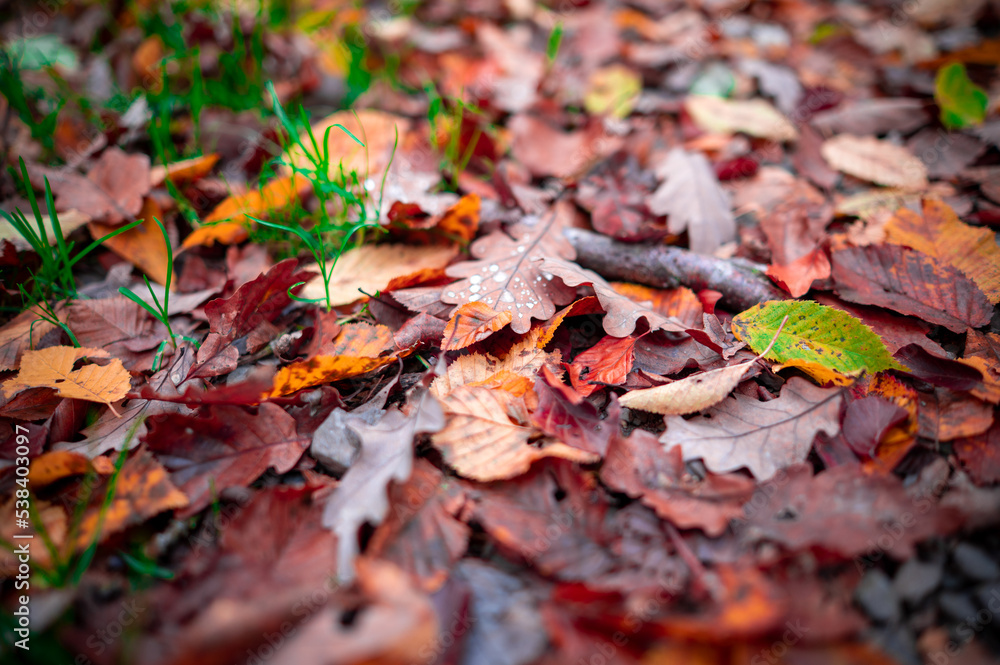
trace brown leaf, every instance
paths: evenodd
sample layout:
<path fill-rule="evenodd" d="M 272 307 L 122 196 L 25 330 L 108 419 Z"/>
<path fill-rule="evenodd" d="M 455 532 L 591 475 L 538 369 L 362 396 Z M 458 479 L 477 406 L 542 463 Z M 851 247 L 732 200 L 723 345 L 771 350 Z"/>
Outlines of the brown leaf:
<path fill-rule="evenodd" d="M 814 476 L 807 464 L 788 469 L 780 480 L 758 490 L 765 503 L 750 515 L 744 537 L 752 541 L 767 540 L 777 542 L 793 552 L 812 550 L 834 553 L 845 559 L 870 553 L 877 554 L 883 551 L 896 559 L 904 560 L 913 555 L 915 544 L 931 536 L 950 533 L 962 526 L 957 511 L 936 506 L 932 495 L 909 496 L 896 475 L 870 476 L 857 465 L 840 465 Z M 890 524 L 893 536 L 885 537 Z"/>
<path fill-rule="evenodd" d="M 663 315 L 655 310 L 641 306 L 635 301 L 620 293 L 602 277 L 593 271 L 585 269 L 574 263 L 565 260 L 549 258 L 541 262 L 540 269 L 543 275 L 547 273 L 559 277 L 569 288 L 585 284 L 592 287 L 606 312 L 603 322 L 604 329 L 610 335 L 617 337 L 627 337 L 633 333 L 638 319 L 645 318 L 651 330 L 661 329 L 676 332 L 683 332 L 689 327 L 680 321 Z"/>
<path fill-rule="evenodd" d="M 418 434 L 436 432 L 444 426 L 445 421 L 441 406 L 432 395 L 423 391 L 411 397 L 409 415 L 396 408 L 389 409 L 375 425 L 368 425 L 362 418 L 348 419 L 348 424 L 362 440 L 360 452 L 324 508 L 322 523 L 338 535 L 338 576 L 342 581 L 354 578 L 354 564 L 358 551 L 358 529 L 367 522 L 377 526 L 385 519 L 389 506 L 387 490 L 391 481 L 404 482 L 411 476 L 414 453 L 414 439 Z"/>
<path fill-rule="evenodd" d="M 737 393 L 712 409 L 708 414 L 687 420 L 675 415 L 666 417 L 667 430 L 659 440 L 667 447 L 680 446 L 685 460 L 700 458 L 710 470 L 720 473 L 746 467 L 761 481 L 769 479 L 782 469 L 805 460 L 816 434 L 821 430 L 832 436 L 840 430 L 840 408 L 843 397 L 842 390 L 820 388 L 799 377 L 793 377 L 785 384 L 778 398 L 765 403 Z"/>
<path fill-rule="evenodd" d="M 471 247 L 471 253 L 477 260 L 461 262 L 448 268 L 446 272 L 449 276 L 463 278 L 442 290 L 441 300 L 452 305 L 480 301 L 497 311 L 506 311 L 512 314 L 511 330 L 524 335 L 530 328 L 532 318 L 547 320 L 556 312 L 556 305 L 563 305 L 572 301 L 576 291 L 548 278 L 541 272 L 537 260 L 548 258 L 574 259 L 575 252 L 562 233 L 565 218 L 570 210 L 558 204 L 551 212 L 540 218 L 528 218 L 510 227 L 507 233 L 498 230 L 475 241 Z"/>
<path fill-rule="evenodd" d="M 894 245 L 839 249 L 832 254 L 833 276 L 838 294 L 847 301 L 880 306 L 944 326 L 955 332 L 982 326 L 990 320 L 992 307 L 978 286 L 957 269 L 943 264 L 924 253 Z"/>
<path fill-rule="evenodd" d="M 514 477 L 527 471 L 533 461 L 551 456 L 586 462 L 598 461 L 599 457 L 570 447 L 560 441 L 541 445 L 527 445 L 534 429 L 514 423 L 509 416 L 510 412 L 524 411 L 524 405 L 510 394 L 496 388 L 472 387 L 465 386 L 453 390 L 443 401 L 444 409 L 449 415 L 446 427 L 432 437 L 433 444 L 441 451 L 445 461 L 463 476 L 481 481 L 489 481 Z"/>
<path fill-rule="evenodd" d="M 346 305 L 366 297 L 362 291 L 373 296 L 379 291 L 386 289 L 392 280 L 428 269 L 437 269 L 445 267 L 457 253 L 457 249 L 450 246 L 410 246 L 395 244 L 391 245 L 364 245 L 348 250 L 338 258 L 329 276 L 329 283 L 325 285 L 322 276 L 316 276 L 303 287 L 301 297 L 312 299 L 322 298 L 325 304 L 328 287 L 330 301 L 333 306 Z M 319 272 L 318 264 L 311 264 L 304 269 Z"/>
<path fill-rule="evenodd" d="M 483 302 L 470 302 L 457 308 L 453 316 L 445 327 L 442 346 L 443 350 L 459 350 L 485 339 L 511 322 L 513 317 L 510 311 L 497 312 Z"/>
<path fill-rule="evenodd" d="M 77 370 L 73 369 L 74 362 L 85 357 L 108 357 L 108 352 L 98 349 L 57 346 L 35 351 L 25 352 L 18 375 L 3 384 L 5 394 L 9 397 L 29 387 L 46 387 L 55 388 L 60 396 L 107 404 L 114 413 L 113 402 L 123 399 L 131 388 L 131 377 L 118 358 L 113 358 L 108 365 L 87 365 Z"/>
<path fill-rule="evenodd" d="M 33 181 L 40 187 L 44 177 L 48 178 L 53 191 L 57 211 L 75 209 L 90 217 L 93 222 L 102 222 L 112 226 L 119 226 L 124 222 L 135 218 L 142 206 L 143 198 L 150 190 L 150 162 L 148 156 L 141 154 L 130 155 L 116 147 L 111 147 L 102 154 L 85 178 L 72 171 L 36 167 L 28 169 Z"/>
<path fill-rule="evenodd" d="M 154 218 L 164 221 L 169 234 L 173 227 L 172 221 L 164 219 L 163 211 L 152 197 L 146 196 L 143 200 L 142 206 L 136 217 L 145 221 L 136 227 L 104 240 L 102 246 L 109 249 L 138 268 L 158 284 L 165 284 L 168 272 L 172 267 L 167 265 L 167 242 Z M 93 222 L 89 226 L 89 230 L 94 240 L 100 239 L 113 231 L 114 226 Z"/>
<path fill-rule="evenodd" d="M 287 472 L 295 465 L 309 444 L 309 439 L 298 434 L 294 419 L 273 403 L 260 404 L 257 415 L 252 415 L 242 408 L 234 406 L 209 406 L 205 416 L 192 416 L 177 414 L 156 415 L 149 418 L 149 431 L 145 438 L 148 447 L 171 472 L 171 479 L 191 500 L 183 516 L 195 514 L 211 503 L 221 490 L 231 487 L 246 487 L 272 466 L 280 474 Z"/>
<path fill-rule="evenodd" d="M 878 184 L 913 190 L 922 190 L 928 186 L 926 166 L 906 149 L 889 142 L 869 136 L 860 137 L 849 134 L 841 134 L 825 141 L 821 148 L 822 155 L 833 168 L 858 178 Z"/>
<path fill-rule="evenodd" d="M 604 132 L 599 122 L 590 123 L 585 129 L 571 132 L 564 132 L 532 116 L 520 114 L 510 119 L 507 126 L 513 137 L 511 150 L 514 158 L 529 169 L 534 176 L 566 178 L 586 172 L 591 165 L 599 161 L 601 157 L 613 153 L 621 140 L 603 136 Z"/>
<path fill-rule="evenodd" d="M 993 304 L 1000 302 L 1000 248 L 997 244 L 995 233 L 985 228 L 971 226 L 963 223 L 948 205 L 937 199 L 928 198 L 923 201 L 923 216 L 905 208 L 898 210 L 885 226 L 887 242 L 906 246 L 924 253 L 958 269 L 975 282 Z"/>
<path fill-rule="evenodd" d="M 653 214 L 668 215 L 668 231 L 676 235 L 687 230 L 692 251 L 701 254 L 711 254 L 722 245 L 736 239 L 736 227 L 727 194 L 720 186 L 713 170 L 707 159 L 699 153 L 691 153 L 675 147 L 657 167 L 657 175 L 665 180 L 648 201 L 648 205 Z"/>

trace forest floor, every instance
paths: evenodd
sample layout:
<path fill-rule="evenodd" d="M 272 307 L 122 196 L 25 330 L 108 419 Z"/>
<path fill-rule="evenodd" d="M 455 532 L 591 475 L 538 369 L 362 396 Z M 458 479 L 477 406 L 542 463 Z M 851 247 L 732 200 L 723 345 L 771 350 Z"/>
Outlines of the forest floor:
<path fill-rule="evenodd" d="M 413 1 L 282 0 L 241 2 L 6 2 L 0 61 L 0 589 L 0 660 L 6 663 L 183 665 L 224 663 L 486 665 L 581 664 L 994 663 L 1000 658 L 1000 246 L 1000 5 L 986 0 L 840 3 L 819 0 Z"/>

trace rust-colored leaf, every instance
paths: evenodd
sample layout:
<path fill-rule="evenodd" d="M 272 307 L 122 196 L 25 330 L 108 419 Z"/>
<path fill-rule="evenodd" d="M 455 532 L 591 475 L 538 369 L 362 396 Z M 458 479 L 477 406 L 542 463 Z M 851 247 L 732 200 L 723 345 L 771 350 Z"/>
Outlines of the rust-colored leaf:
<path fill-rule="evenodd" d="M 943 264 L 921 252 L 893 245 L 840 249 L 832 254 L 833 276 L 838 294 L 846 300 L 863 304 L 877 305 L 944 326 L 956 332 L 979 327 L 988 322 L 993 308 L 977 285 L 957 269 Z"/>
<path fill-rule="evenodd" d="M 934 257 L 958 269 L 975 282 L 993 304 L 1000 302 L 1000 248 L 997 244 L 994 232 L 982 227 L 974 227 L 961 222 L 950 206 L 938 199 L 927 198 L 923 202 L 923 216 L 905 208 L 900 208 L 885 226 L 887 241 L 912 248 Z"/>
<path fill-rule="evenodd" d="M 445 328 L 442 348 L 446 350 L 458 350 L 485 339 L 511 322 L 513 317 L 509 311 L 497 312 L 482 302 L 471 302 L 459 307 Z"/>

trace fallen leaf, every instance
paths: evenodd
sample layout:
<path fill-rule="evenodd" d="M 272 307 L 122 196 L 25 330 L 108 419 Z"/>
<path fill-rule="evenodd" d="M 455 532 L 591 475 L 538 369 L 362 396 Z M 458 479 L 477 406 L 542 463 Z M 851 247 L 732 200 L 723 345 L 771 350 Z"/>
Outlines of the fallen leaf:
<path fill-rule="evenodd" d="M 680 321 L 664 316 L 655 310 L 643 307 L 628 297 L 621 294 L 602 277 L 593 271 L 582 268 L 578 265 L 567 260 L 548 258 L 541 262 L 539 268 L 543 275 L 550 274 L 556 276 L 569 287 L 588 285 L 593 288 L 606 314 L 603 320 L 603 327 L 608 334 L 617 337 L 627 337 L 634 332 L 638 319 L 645 318 L 651 330 L 661 329 L 676 332 L 684 332 L 688 327 Z"/>
<path fill-rule="evenodd" d="M 576 253 L 562 233 L 569 210 L 558 205 L 542 218 L 528 218 L 510 227 L 508 232 L 496 231 L 475 241 L 470 248 L 474 260 L 451 265 L 446 271 L 447 276 L 463 278 L 444 288 L 441 294 L 441 301 L 452 304 L 482 301 L 498 312 L 505 311 L 512 313 L 511 329 L 518 334 L 525 334 L 530 328 L 532 318 L 547 320 L 556 312 L 556 305 L 563 305 L 572 301 L 575 291 L 545 276 L 539 267 L 538 260 L 549 258 L 573 259 Z"/>
<path fill-rule="evenodd" d="M 588 112 L 597 115 L 608 115 L 613 118 L 622 119 L 628 116 L 634 108 L 642 88 L 642 78 L 624 65 L 610 65 L 591 72 L 588 82 L 587 90 L 584 96 L 584 106 Z"/>
<path fill-rule="evenodd" d="M 28 478 L 33 487 L 42 487 L 67 477 L 85 474 L 94 468 L 90 459 L 83 455 L 69 451 L 49 451 L 31 460 Z"/>
<path fill-rule="evenodd" d="M 634 364 L 637 338 L 631 336 L 621 337 L 605 336 L 590 348 L 583 351 L 575 357 L 569 368 L 569 376 L 574 389 L 587 397 L 606 385 L 619 385 L 624 383 Z"/>
<path fill-rule="evenodd" d="M 769 103 L 762 99 L 734 100 L 708 95 L 689 95 L 684 102 L 684 107 L 695 123 L 705 130 L 710 132 L 730 134 L 740 132 L 756 137 L 780 142 L 787 141 L 795 141 L 798 137 L 798 132 L 790 121 Z"/>
<path fill-rule="evenodd" d="M 611 282 L 610 286 L 619 294 L 628 298 L 643 308 L 651 308 L 656 312 L 670 319 L 675 319 L 689 328 L 701 326 L 704 309 L 700 299 L 689 287 L 678 287 L 670 289 L 657 289 L 637 284 L 617 282 Z"/>
<path fill-rule="evenodd" d="M 304 176 L 286 176 L 273 179 L 258 189 L 251 190 L 243 194 L 229 197 L 216 206 L 203 221 L 203 226 L 195 230 L 185 241 L 184 248 L 202 244 L 211 244 L 210 240 L 219 240 L 224 234 L 211 231 L 211 224 L 232 220 L 244 227 L 245 239 L 245 215 L 257 217 L 267 217 L 271 212 L 287 208 L 311 187 L 309 181 Z M 233 228 L 222 225 L 222 229 Z"/>
<path fill-rule="evenodd" d="M 698 412 L 715 405 L 729 395 L 744 378 L 754 363 L 753 361 L 692 375 L 673 382 L 652 388 L 633 390 L 620 397 L 619 403 L 626 407 L 663 415 L 683 415 Z"/>
<path fill-rule="evenodd" d="M 559 352 L 547 353 L 537 344 L 543 333 L 543 328 L 536 328 L 513 346 L 501 359 L 488 354 L 472 354 L 460 357 L 448 366 L 446 373 L 435 378 L 429 390 L 435 397 L 444 398 L 459 386 L 498 386 L 514 377 L 531 379 L 546 365 L 553 367 L 558 366 L 560 359 Z"/>
<path fill-rule="evenodd" d="M 170 472 L 171 481 L 185 494 L 190 503 L 180 517 L 193 515 L 212 503 L 223 489 L 234 487 L 246 487 L 272 466 L 277 473 L 287 473 L 298 461 L 311 441 L 296 432 L 295 420 L 277 405 L 262 403 L 254 416 L 241 407 L 220 405 L 210 406 L 205 415 L 191 416 L 180 414 L 154 415 L 148 419 L 149 430 L 145 438 L 146 445 Z"/>
<path fill-rule="evenodd" d="M 652 213 L 669 216 L 667 227 L 670 233 L 679 234 L 687 230 L 690 241 L 690 250 L 700 254 L 711 254 L 722 245 L 736 239 L 736 226 L 727 195 L 720 185 L 707 159 L 699 153 L 690 153 L 675 147 L 656 168 L 657 175 L 666 180 L 647 201 Z"/>
<path fill-rule="evenodd" d="M 221 156 L 215 152 L 209 154 L 178 161 L 165 165 L 155 165 L 150 170 L 150 187 L 155 188 L 161 186 L 168 180 L 175 185 L 198 180 L 210 173 Z"/>
<path fill-rule="evenodd" d="M 149 168 L 150 164 L 149 158 L 142 154 L 129 155 L 117 147 L 111 147 L 103 152 L 85 178 L 70 170 L 29 167 L 30 178 L 38 187 L 47 177 L 55 197 L 56 210 L 61 211 L 74 209 L 98 222 L 114 227 L 134 218 L 140 211 L 144 197 L 150 190 Z"/>
<path fill-rule="evenodd" d="M 989 102 L 988 93 L 970 80 L 963 62 L 953 62 L 941 67 L 935 78 L 934 97 L 940 109 L 940 119 L 947 128 L 958 129 L 980 124 L 985 120 Z"/>
<path fill-rule="evenodd" d="M 924 253 L 894 245 L 839 249 L 831 255 L 832 273 L 837 292 L 844 300 L 883 307 L 941 325 L 955 332 L 963 332 L 968 328 L 978 328 L 990 320 L 993 308 L 977 285 L 957 269 L 942 263 Z"/>
<path fill-rule="evenodd" d="M 840 431 L 840 411 L 843 395 L 839 388 L 819 388 L 798 377 L 792 377 L 783 387 L 778 398 L 764 402 L 737 393 L 710 410 L 708 414 L 687 420 L 676 415 L 666 417 L 667 430 L 659 439 L 668 448 L 680 446 L 685 460 L 702 459 L 708 469 L 719 474 L 746 466 L 759 481 L 768 480 L 782 469 L 805 460 L 817 433 L 823 431 L 832 436 Z"/>
<path fill-rule="evenodd" d="M 470 302 L 457 308 L 453 316 L 446 325 L 441 348 L 445 350 L 459 350 L 485 339 L 511 322 L 513 317 L 509 311 L 497 312 L 482 302 Z"/>
<path fill-rule="evenodd" d="M 307 280 L 314 274 L 303 270 L 297 270 L 298 261 L 294 259 L 286 259 L 271 267 L 262 274 L 240 286 L 234 294 L 228 298 L 220 298 L 209 301 L 204 307 L 210 326 L 211 333 L 219 335 L 229 341 L 251 334 L 265 324 L 275 321 L 292 301 L 287 291 L 296 284 Z"/>
<path fill-rule="evenodd" d="M 409 478 L 413 467 L 414 439 L 419 434 L 437 432 L 446 424 L 441 405 L 425 390 L 411 396 L 410 413 L 405 414 L 397 408 L 390 408 L 375 425 L 369 425 L 361 419 L 348 419 L 348 424 L 362 440 L 359 454 L 324 507 L 322 524 L 337 533 L 338 549 L 337 575 L 340 580 L 354 579 L 354 564 L 358 551 L 358 529 L 367 522 L 377 526 L 385 519 L 389 506 L 387 491 L 390 481 L 403 482 Z"/>
<path fill-rule="evenodd" d="M 753 307 L 734 317 L 732 324 L 733 335 L 758 353 L 770 348 L 764 357 L 789 366 L 799 367 L 816 378 L 833 381 L 839 385 L 849 384 L 850 378 L 865 373 L 873 374 L 888 369 L 902 369 L 901 365 L 892 358 L 881 339 L 863 323 L 845 312 L 809 301 L 770 301 Z M 817 366 L 833 372 L 818 371 Z M 789 318 L 782 327 L 785 316 Z"/>
<path fill-rule="evenodd" d="M 98 349 L 56 346 L 36 351 L 25 351 L 18 375 L 3 383 L 5 396 L 10 397 L 24 389 L 32 387 L 47 387 L 56 389 L 60 396 L 106 404 L 117 415 L 111 403 L 125 398 L 131 387 L 131 377 L 118 358 L 114 358 L 105 366 L 93 364 L 74 370 L 73 365 L 77 360 L 87 357 L 103 358 L 109 356 L 106 351 Z"/>
<path fill-rule="evenodd" d="M 620 408 L 613 399 L 607 407 L 606 417 L 602 418 L 598 409 L 580 393 L 572 392 L 547 366 L 542 369 L 542 379 L 535 382 L 534 390 L 538 398 L 537 406 L 530 415 L 531 423 L 545 434 L 574 448 L 603 457 L 616 430 L 616 424 L 620 419 Z"/>
<path fill-rule="evenodd" d="M 365 293 L 372 295 L 387 288 L 392 280 L 428 269 L 444 268 L 457 254 L 457 248 L 446 246 L 411 246 L 390 244 L 386 245 L 363 245 L 350 249 L 339 256 L 329 275 L 329 281 L 325 284 L 322 275 L 316 276 L 303 287 L 301 297 L 326 301 L 328 287 L 330 304 L 334 306 L 346 305 L 366 297 Z M 311 264 L 304 269 L 319 272 L 318 264 Z"/>
<path fill-rule="evenodd" d="M 145 197 L 140 210 L 136 215 L 137 219 L 143 219 L 143 223 L 129 230 L 104 240 L 103 245 L 131 263 L 159 284 L 165 284 L 168 272 L 173 267 L 167 265 L 166 241 L 158 226 L 152 218 L 164 220 L 163 211 L 152 197 Z M 93 222 L 88 227 L 94 240 L 100 239 L 114 230 L 112 226 Z"/>
<path fill-rule="evenodd" d="M 900 208 L 884 227 L 887 242 L 906 246 L 938 259 L 958 269 L 975 282 L 993 304 L 1000 302 L 1000 248 L 997 244 L 995 233 L 986 228 L 970 226 L 960 221 L 952 208 L 939 199 L 927 198 L 923 200 L 923 215 L 906 208 Z"/>
<path fill-rule="evenodd" d="M 849 134 L 842 134 L 826 140 L 821 147 L 822 155 L 833 168 L 860 179 L 883 185 L 911 190 L 921 190 L 926 188 L 928 184 L 926 168 L 921 160 L 915 157 L 906 149 L 889 142 L 869 136 L 860 137 Z"/>
<path fill-rule="evenodd" d="M 752 528 L 744 531 L 744 538 L 751 541 L 774 541 L 793 553 L 813 550 L 835 554 L 845 560 L 868 554 L 876 555 L 883 552 L 901 561 L 913 556 L 915 544 L 929 537 L 949 533 L 961 527 L 961 520 L 954 510 L 936 506 L 934 496 L 910 497 L 896 475 L 870 476 L 857 465 L 840 465 L 813 476 L 809 465 L 799 465 L 787 471 L 781 483 L 772 483 L 757 491 L 765 503 L 749 516 L 748 523 Z M 893 536 L 885 538 L 886 528 L 891 525 Z"/>
<path fill-rule="evenodd" d="M 544 442 L 540 445 L 527 445 L 533 434 L 533 428 L 513 423 L 507 412 L 518 404 L 513 396 L 495 388 L 462 386 L 452 391 L 442 402 L 445 412 L 449 415 L 446 427 L 432 436 L 432 444 L 440 450 L 445 461 L 462 476 L 483 482 L 515 477 L 526 472 L 535 460 L 551 456 L 561 457 L 577 461 L 592 462 L 599 459 L 596 455 L 579 450 L 557 441 Z"/>
<path fill-rule="evenodd" d="M 57 218 L 64 237 L 68 237 L 77 229 L 91 222 L 91 217 L 74 209 L 58 212 Z M 17 250 L 22 252 L 33 249 L 30 243 L 22 237 L 10 222 L 6 218 L 0 217 L 0 245 L 5 241 L 12 243 Z M 57 245 L 56 233 L 50 216 L 42 214 L 42 225 L 46 232 L 49 244 L 53 246 Z M 34 219 L 29 219 L 33 229 L 35 229 Z"/>
<path fill-rule="evenodd" d="M 765 273 L 794 298 L 800 297 L 806 294 L 816 280 L 824 280 L 830 277 L 831 271 L 831 265 L 825 250 L 818 248 L 786 265 L 770 264 Z"/>
<path fill-rule="evenodd" d="M 569 178 L 586 172 L 589 167 L 615 151 L 620 144 L 620 140 L 607 136 L 600 123 L 592 123 L 580 131 L 564 132 L 530 115 L 517 114 L 508 121 L 507 126 L 513 138 L 511 151 L 515 159 L 529 169 L 533 175 L 541 177 L 552 176 L 559 178 Z"/>

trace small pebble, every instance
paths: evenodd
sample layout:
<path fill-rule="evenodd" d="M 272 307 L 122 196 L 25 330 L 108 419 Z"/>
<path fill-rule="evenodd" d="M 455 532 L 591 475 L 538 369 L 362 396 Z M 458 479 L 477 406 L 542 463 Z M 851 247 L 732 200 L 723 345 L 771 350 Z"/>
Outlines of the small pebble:
<path fill-rule="evenodd" d="M 942 575 L 941 565 L 922 561 L 916 558 L 911 558 L 900 567 L 893 581 L 893 588 L 901 599 L 912 605 L 917 605 L 939 586 Z"/>
<path fill-rule="evenodd" d="M 960 543 L 952 553 L 952 560 L 960 572 L 967 578 L 974 581 L 982 582 L 997 579 L 1000 575 L 1000 565 L 983 550 L 967 543 Z"/>
<path fill-rule="evenodd" d="M 855 600 L 873 621 L 884 623 L 894 623 L 899 620 L 901 613 L 900 603 L 889 578 L 882 570 L 873 569 L 864 576 L 855 591 Z"/>

